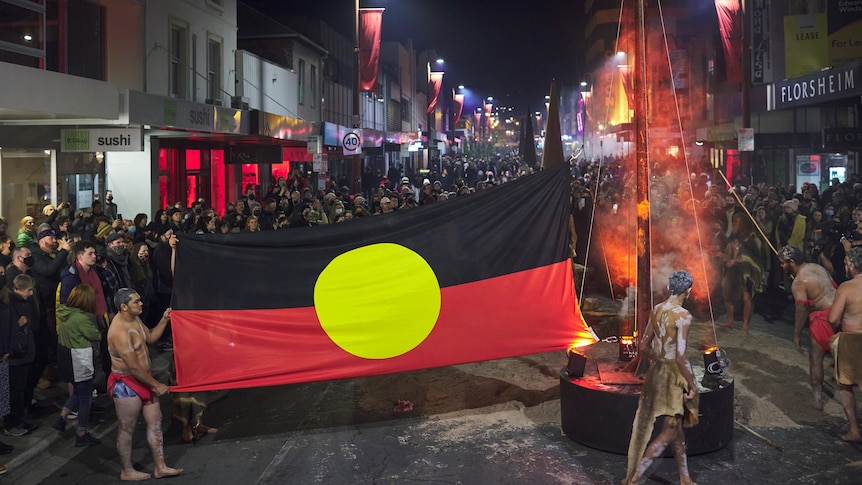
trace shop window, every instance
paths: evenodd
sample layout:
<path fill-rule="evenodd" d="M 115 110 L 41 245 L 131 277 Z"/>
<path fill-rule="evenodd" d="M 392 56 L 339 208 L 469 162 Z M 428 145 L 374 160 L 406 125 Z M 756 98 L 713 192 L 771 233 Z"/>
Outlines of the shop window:
<path fill-rule="evenodd" d="M 40 68 L 44 67 L 45 51 L 45 35 L 44 31 L 45 19 L 45 10 L 44 6 L 33 4 L 13 4 L 9 2 L 0 2 L 0 17 L 4 22 L 4 28 L 0 30 L 0 61 L 31 67 Z"/>
<path fill-rule="evenodd" d="M 170 27 L 169 73 L 169 94 L 175 98 L 185 99 L 187 94 L 187 75 L 189 63 L 188 62 L 188 29 L 186 25 L 172 20 Z"/>
<path fill-rule="evenodd" d="M 9 231 L 13 238 L 17 231 L 19 221 L 26 216 L 34 217 L 38 223 L 42 217 L 42 209 L 46 204 L 51 203 L 51 151 L 35 150 L 18 150 L 5 148 L 0 153 L 0 164 L 2 184 L 2 213 L 9 223 Z"/>
<path fill-rule="evenodd" d="M 298 104 L 303 105 L 305 104 L 305 99 L 306 83 L 305 74 L 306 64 L 304 59 L 300 59 L 298 65 Z"/>
<path fill-rule="evenodd" d="M 316 108 L 317 102 L 318 91 L 317 86 L 317 66 L 311 64 L 310 69 L 310 80 L 311 98 L 311 102 L 310 104 L 311 108 Z"/>
<path fill-rule="evenodd" d="M 165 208 L 177 200 L 178 196 L 178 185 L 177 185 L 179 166 L 178 160 L 179 156 L 179 151 L 175 149 L 163 148 L 159 150 L 159 199 L 160 203 L 159 208 Z"/>
<path fill-rule="evenodd" d="M 219 38 L 210 37 L 207 43 L 207 99 L 214 101 L 223 99 L 221 86 L 222 58 L 222 44 Z"/>
<path fill-rule="evenodd" d="M 104 180 L 104 153 L 57 153 L 57 180 L 58 186 L 56 203 L 69 202 L 72 210 L 90 208 L 93 200 L 99 197 L 102 190 L 101 186 Z"/>
<path fill-rule="evenodd" d="M 185 150 L 185 158 L 186 188 L 185 201 L 186 207 L 191 207 L 194 202 L 199 198 L 199 185 L 201 173 L 201 150 Z"/>

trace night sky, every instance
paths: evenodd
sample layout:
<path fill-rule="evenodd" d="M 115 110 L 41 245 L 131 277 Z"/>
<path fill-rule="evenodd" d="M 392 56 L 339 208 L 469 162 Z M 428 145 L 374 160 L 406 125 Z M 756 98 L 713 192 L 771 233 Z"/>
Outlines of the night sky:
<path fill-rule="evenodd" d="M 580 80 L 580 69 L 572 52 L 583 46 L 584 32 L 575 30 L 576 18 L 583 15 L 583 2 L 575 0 L 535 0 L 531 2 L 514 2 L 505 0 L 360 0 L 361 8 L 384 7 L 382 41 L 405 42 L 411 38 L 417 53 L 433 48 L 446 61 L 443 89 L 450 89 L 462 83 L 468 91 L 465 111 L 474 109 L 482 99 L 493 95 L 495 106 L 513 106 L 515 115 L 527 115 L 527 105 L 534 111 L 542 106 L 553 78 L 560 84 L 572 84 Z M 320 17 L 349 38 L 353 39 L 353 16 L 354 0 L 240 0 L 276 18 L 281 15 Z"/>

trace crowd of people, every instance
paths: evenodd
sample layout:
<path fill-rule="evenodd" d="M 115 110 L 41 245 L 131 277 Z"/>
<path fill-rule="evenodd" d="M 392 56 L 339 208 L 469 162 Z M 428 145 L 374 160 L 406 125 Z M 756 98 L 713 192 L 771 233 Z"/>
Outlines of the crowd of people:
<path fill-rule="evenodd" d="M 805 183 L 801 187 L 759 184 L 743 186 L 737 181 L 731 188 L 713 170 L 685 175 L 686 171 L 655 165 L 650 186 L 650 215 L 653 221 L 662 221 L 662 234 L 654 235 L 654 250 L 663 248 L 662 235 L 673 235 L 670 239 L 690 241 L 689 234 L 696 234 L 695 227 L 700 228 L 700 237 L 693 244 L 700 244 L 707 255 L 716 281 L 710 282 L 710 288 L 716 290 L 716 300 L 724 302 L 726 317 L 725 326 L 733 329 L 737 303 L 742 303 L 742 331 L 748 330 L 753 308 L 753 296 L 766 291 L 790 291 L 790 280 L 779 265 L 778 250 L 787 245 L 799 248 L 806 261 L 822 265 L 837 284 L 848 280 L 843 259 L 848 248 L 862 245 L 862 187 L 857 174 L 853 174 L 844 182 L 834 178 L 822 193 L 816 184 Z M 624 170 L 624 160 L 607 160 L 604 164 L 582 163 L 578 170 L 581 175 L 574 184 L 574 224 L 577 235 L 576 260 L 585 265 L 588 238 L 594 216 L 598 221 L 610 216 L 633 197 L 634 170 Z"/>
<path fill-rule="evenodd" d="M 88 433 L 94 390 L 111 394 L 126 426 L 120 426 L 118 441 L 126 476 L 141 477 L 126 464 L 131 428 L 142 409 L 148 424 L 154 423 L 158 397 L 167 394 L 167 387 L 148 375 L 147 343 L 165 350 L 171 349 L 170 308 L 173 280 L 173 253 L 177 238 L 186 233 L 258 232 L 337 223 L 433 204 L 487 190 L 533 171 L 514 156 L 489 161 L 446 157 L 436 162 L 437 170 L 415 174 L 394 166 L 385 174 L 364 172 L 361 192 L 353 194 L 347 186 L 328 182 L 326 191 L 315 190 L 300 169 L 274 180 L 263 193 L 254 185 L 219 213 L 200 198 L 189 206 L 179 201 L 150 215 L 141 213 L 130 219 L 122 218 L 109 190 L 85 209 L 74 210 L 67 203 L 45 206 L 39 215 L 21 218 L 16 232 L 0 217 L 0 327 L 0 393 L 0 406 L 6 436 L 20 436 L 32 432 L 39 405 L 33 391 L 59 379 L 69 384 L 69 397 L 53 426 L 61 432 L 76 418 L 76 446 L 93 446 L 100 441 Z M 749 329 L 754 295 L 765 290 L 783 291 L 796 300 L 795 343 L 798 349 L 803 326 L 816 318 L 835 329 L 846 316 L 829 314 L 837 285 L 856 277 L 853 247 L 862 246 L 862 185 L 854 173 L 846 182 L 833 179 L 822 193 L 816 184 L 777 186 L 717 183 L 709 169 L 688 175 L 670 166 L 655 164 L 649 189 L 652 218 L 674 226 L 690 229 L 696 213 L 707 253 L 721 283 L 710 286 L 720 292 L 727 314 L 724 326 L 734 328 L 735 304 L 742 302 L 742 331 Z M 634 174 L 620 158 L 597 162 L 575 161 L 572 166 L 573 251 L 576 261 L 586 265 L 586 247 L 593 221 L 612 215 L 633 198 Z M 174 417 L 182 424 L 184 441 L 215 431 L 201 422 L 206 397 L 174 396 Z M 822 359 L 828 351 L 828 344 L 812 340 L 812 384 L 816 406 L 822 407 Z M 180 472 L 164 465 L 160 427 L 151 443 L 158 477 Z M 803 288 L 799 274 L 826 275 L 830 288 L 819 282 Z M 121 342 L 109 332 L 112 322 L 131 328 Z M 858 297 L 851 295 L 842 300 L 842 308 L 854 308 Z M 854 416 L 850 439 L 859 438 Z M 0 455 L 14 448 L 0 442 Z M 126 383 L 127 375 L 143 387 Z"/>
<path fill-rule="evenodd" d="M 843 181 L 833 177 L 822 192 L 816 183 L 804 183 L 801 187 L 759 184 L 744 186 L 737 180 L 731 185 L 708 167 L 698 166 L 699 172 L 675 169 L 682 162 L 653 165 L 649 189 L 650 218 L 660 229 L 651 233 L 654 251 L 700 245 L 709 263 L 710 293 L 723 303 L 726 314 L 720 326 L 735 329 L 736 305 L 742 303 L 742 331 L 747 332 L 753 313 L 755 295 L 770 291 L 794 307 L 794 347 L 804 353 L 801 336 L 808 325 L 810 338 L 809 361 L 813 408 L 823 410 L 824 357 L 830 353 L 837 354 L 835 342 L 840 341 L 848 350 L 833 356 L 841 391 L 840 396 L 851 430 L 841 438 L 848 441 L 862 441 L 857 425 L 852 387 L 862 382 L 862 347 L 856 349 L 862 329 L 862 292 L 853 292 L 862 279 L 862 184 L 855 172 Z M 577 241 L 575 246 L 576 260 L 584 264 L 601 266 L 601 257 L 587 256 L 588 236 L 596 223 L 606 228 L 620 225 L 617 213 L 622 206 L 633 206 L 636 170 L 625 168 L 630 159 L 608 159 L 598 163 L 580 162 L 574 170 L 579 177 L 573 184 L 573 219 Z M 762 313 L 774 319 L 784 310 L 780 307 L 760 308 Z"/>
<path fill-rule="evenodd" d="M 431 204 L 483 190 L 526 173 L 516 161 L 451 160 L 447 157 L 437 163 L 442 170 L 412 177 L 396 168 L 369 181 L 362 193 L 350 194 L 347 188 L 314 191 L 301 171 L 296 168 L 287 179 L 277 178 L 262 195 L 253 185 L 236 201 L 228 203 L 221 214 L 200 199 L 187 207 L 180 201 L 156 212 L 152 219 L 142 212 L 131 219 L 123 219 L 110 191 L 93 200 L 91 207 L 74 210 L 67 202 L 55 207 L 47 203 L 38 215 L 22 217 L 16 230 L 0 217 L 0 412 L 5 436 L 20 437 L 36 429 L 35 419 L 44 415 L 46 406 L 40 404 L 36 390 L 51 387 L 56 380 L 67 383 L 69 396 L 52 426 L 63 434 L 74 420 L 75 446 L 97 446 L 101 441 L 89 433 L 90 418 L 103 410 L 94 404 L 94 397 L 102 393 L 112 396 L 120 423 L 117 442 L 122 464 L 121 479 L 142 479 L 147 475 L 130 467 L 131 432 L 141 411 L 148 425 L 148 440 L 154 456 L 156 478 L 180 473 L 164 464 L 159 397 L 168 394 L 168 386 L 154 379 L 149 372 L 148 343 L 162 350 L 171 350 L 170 308 L 173 280 L 173 253 L 178 236 L 187 233 L 257 232 L 334 223 Z M 218 430 L 202 423 L 207 403 L 206 393 L 180 394 L 173 395 L 173 417 L 182 427 L 182 440 L 190 442 Z M 11 453 L 15 446 L 0 442 L 0 454 Z"/>

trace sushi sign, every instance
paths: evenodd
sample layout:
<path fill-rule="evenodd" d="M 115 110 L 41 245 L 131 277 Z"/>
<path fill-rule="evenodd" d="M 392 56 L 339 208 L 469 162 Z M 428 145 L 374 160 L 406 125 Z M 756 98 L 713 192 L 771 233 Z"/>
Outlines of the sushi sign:
<path fill-rule="evenodd" d="M 143 151 L 143 142 L 142 129 L 138 128 L 114 128 L 92 129 L 61 129 L 61 152 L 92 152 Z"/>

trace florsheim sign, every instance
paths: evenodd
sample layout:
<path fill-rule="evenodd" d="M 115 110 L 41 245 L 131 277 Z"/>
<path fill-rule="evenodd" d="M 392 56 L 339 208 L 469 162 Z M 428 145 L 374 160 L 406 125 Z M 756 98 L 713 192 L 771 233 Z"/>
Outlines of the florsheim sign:
<path fill-rule="evenodd" d="M 141 127 L 135 128 L 110 128 L 88 129 L 61 129 L 61 152 L 94 152 L 143 151 L 143 133 Z"/>
<path fill-rule="evenodd" d="M 857 61 L 812 74 L 775 83 L 773 90 L 773 105 L 770 109 L 784 109 L 799 106 L 804 106 L 833 101 L 840 99 L 849 98 L 862 94 L 862 62 Z"/>

